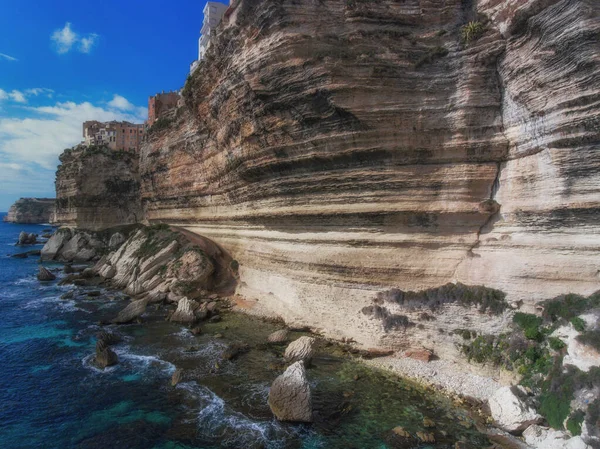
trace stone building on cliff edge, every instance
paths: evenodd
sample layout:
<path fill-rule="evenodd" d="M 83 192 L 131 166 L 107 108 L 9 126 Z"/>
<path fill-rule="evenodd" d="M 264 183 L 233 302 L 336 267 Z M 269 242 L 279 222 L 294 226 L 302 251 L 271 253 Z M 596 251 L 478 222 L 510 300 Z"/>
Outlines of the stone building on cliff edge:
<path fill-rule="evenodd" d="M 179 92 L 173 91 L 167 93 L 163 92 L 150 97 L 148 103 L 148 119 L 146 123 L 147 126 L 151 126 L 160 118 L 169 111 L 177 107 L 178 107 L 181 96 Z"/>
<path fill-rule="evenodd" d="M 97 145 L 105 145 L 114 150 L 129 151 L 138 152 L 144 132 L 144 124 L 135 124 L 125 121 L 121 122 L 115 121 L 106 122 L 90 121 L 83 122 L 83 129 L 84 145 L 88 146 Z"/>
<path fill-rule="evenodd" d="M 199 43 L 198 60 L 192 62 L 190 66 L 190 74 L 193 73 L 203 59 L 206 52 L 210 45 L 211 37 L 212 34 L 223 18 L 231 9 L 235 7 L 238 2 L 235 0 L 231 0 L 229 5 L 218 2 L 214 2 L 208 1 L 203 11 L 204 17 L 203 24 L 201 30 L 201 36 L 199 39 Z"/>

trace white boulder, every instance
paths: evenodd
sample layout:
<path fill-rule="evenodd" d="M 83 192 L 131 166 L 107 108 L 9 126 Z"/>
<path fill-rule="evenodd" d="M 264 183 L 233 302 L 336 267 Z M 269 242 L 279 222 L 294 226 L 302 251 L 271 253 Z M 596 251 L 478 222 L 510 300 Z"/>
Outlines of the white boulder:
<path fill-rule="evenodd" d="M 531 425 L 541 422 L 542 418 L 529 403 L 525 390 L 519 386 L 508 386 L 498 389 L 489 400 L 489 405 L 492 416 L 498 426 L 506 431 L 517 434 L 521 432 Z"/>

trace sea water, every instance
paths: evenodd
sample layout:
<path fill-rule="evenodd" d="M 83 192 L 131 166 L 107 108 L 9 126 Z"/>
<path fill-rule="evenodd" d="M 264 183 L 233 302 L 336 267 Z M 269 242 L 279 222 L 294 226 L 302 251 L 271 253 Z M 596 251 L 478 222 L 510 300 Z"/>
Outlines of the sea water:
<path fill-rule="evenodd" d="M 243 315 L 228 314 L 221 323 L 204 324 L 202 336 L 194 336 L 185 327 L 165 321 L 160 308 L 151 311 L 141 324 L 107 327 L 123 336 L 124 341 L 113 347 L 119 358 L 119 365 L 102 370 L 94 366 L 95 335 L 103 327 L 98 324 L 115 316 L 129 301 L 120 292 L 106 291 L 99 297 L 87 297 L 85 287 L 59 286 L 61 264 L 44 264 L 47 268 L 56 270 L 58 281 L 40 282 L 36 279 L 39 257 L 11 258 L 12 254 L 38 249 L 42 245 L 22 247 L 14 245 L 20 231 L 40 233 L 49 226 L 0 223 L 0 448 L 148 448 L 165 449 L 188 448 L 371 448 L 378 449 L 398 447 L 452 448 L 457 440 L 469 441 L 477 448 L 490 444 L 475 429 L 468 411 L 457 408 L 447 399 L 408 382 L 367 369 L 334 349 L 320 352 L 308 373 L 314 397 L 315 424 L 282 424 L 274 419 L 267 405 L 269 385 L 286 368 L 281 359 L 282 347 L 274 349 L 264 344 L 267 335 L 278 327 Z M 393 427 L 402 426 L 413 434 L 423 429 L 423 417 L 435 420 L 438 442 L 398 446 L 390 436 Z M 253 349 L 232 362 L 221 360 L 221 353 L 233 340 L 249 343 Z M 173 388 L 170 381 L 175 368 L 184 368 L 184 381 Z M 72 289 L 75 298 L 65 300 L 60 297 Z"/>

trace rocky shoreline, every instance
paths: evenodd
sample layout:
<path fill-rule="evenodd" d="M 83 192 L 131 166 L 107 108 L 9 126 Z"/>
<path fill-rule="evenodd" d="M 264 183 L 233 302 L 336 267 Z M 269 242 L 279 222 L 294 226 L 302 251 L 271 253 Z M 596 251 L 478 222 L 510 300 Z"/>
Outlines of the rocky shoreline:
<path fill-rule="evenodd" d="M 221 321 L 222 313 L 232 310 L 248 312 L 243 300 L 232 296 L 237 280 L 237 264 L 223 250 L 208 240 L 195 236 L 191 241 L 186 234 L 162 225 L 147 227 L 136 225 L 130 227 L 100 232 L 81 231 L 65 228 L 59 230 L 45 245 L 41 255 L 44 260 L 58 260 L 66 263 L 85 262 L 95 264 L 77 274 L 70 274 L 60 282 L 78 285 L 94 285 L 120 289 L 132 297 L 129 305 L 110 321 L 116 324 L 139 321 L 150 305 L 168 308 L 167 320 L 188 325 L 194 334 L 202 334 L 201 322 L 215 323 Z M 514 411 L 508 411 L 514 415 L 506 419 L 506 410 L 489 410 L 489 405 L 499 393 L 504 391 L 501 383 L 490 378 L 460 371 L 451 361 L 437 360 L 417 360 L 397 354 L 391 356 L 385 351 L 366 351 L 351 342 L 341 342 L 347 354 L 373 368 L 387 370 L 403 377 L 408 377 L 448 395 L 460 404 L 479 409 L 484 416 L 492 417 L 503 430 L 491 430 L 482 423 L 479 429 L 499 444 L 506 444 L 510 447 L 550 448 L 554 447 L 587 448 L 580 435 L 570 438 L 567 433 L 540 427 L 542 416 L 531 422 Z M 309 421 L 306 407 L 310 402 L 310 390 L 306 388 L 304 369 L 291 364 L 274 385 L 283 385 L 295 392 L 292 396 L 305 394 L 304 411 L 282 412 L 281 400 L 273 399 L 273 411 L 284 419 L 291 415 L 294 421 Z M 116 361 L 108 344 L 99 337 L 96 358 L 100 366 L 108 366 Z M 286 341 L 287 331 L 283 330 L 269 337 L 269 341 Z M 501 425 L 503 421 L 518 421 L 522 418 L 526 424 L 511 428 Z M 230 348 L 231 359 L 245 351 L 242 346 Z M 516 409 L 529 410 L 516 395 L 510 399 L 517 404 Z M 312 352 L 309 344 L 302 358 L 309 360 Z M 529 427 L 533 429 L 523 434 L 524 441 L 511 434 L 519 435 Z M 180 372 L 173 381 L 176 385 L 184 374 Z M 289 363 L 296 362 L 299 358 L 287 356 Z"/>

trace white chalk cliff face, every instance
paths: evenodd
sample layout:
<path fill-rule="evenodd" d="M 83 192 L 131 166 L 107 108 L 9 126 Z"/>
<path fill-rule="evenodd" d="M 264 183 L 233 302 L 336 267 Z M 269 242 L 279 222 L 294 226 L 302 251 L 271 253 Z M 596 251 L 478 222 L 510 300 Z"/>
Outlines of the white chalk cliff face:
<path fill-rule="evenodd" d="M 239 295 L 258 300 L 256 308 L 297 323 L 307 324 L 339 338 L 348 336 L 367 346 L 434 347 L 453 355 L 452 330 L 465 328 L 493 334 L 506 330 L 507 309 L 482 309 L 486 297 L 501 298 L 499 292 L 478 292 L 479 303 L 443 299 L 438 288 L 453 281 L 505 291 L 507 302 L 523 301 L 522 310 L 532 312 L 539 300 L 570 292 L 588 295 L 600 287 L 600 2 L 593 0 L 417 0 L 395 1 L 333 0 L 325 2 L 302 0 L 243 0 L 215 39 L 213 49 L 184 89 L 187 108 L 174 116 L 170 127 L 150 134 L 141 155 L 142 202 L 146 219 L 180 225 L 221 244 L 240 263 Z M 460 27 L 474 19 L 486 25 L 483 36 L 466 46 L 460 41 Z M 437 289 L 409 303 L 386 299 L 385 292 L 395 288 L 401 291 Z"/>

